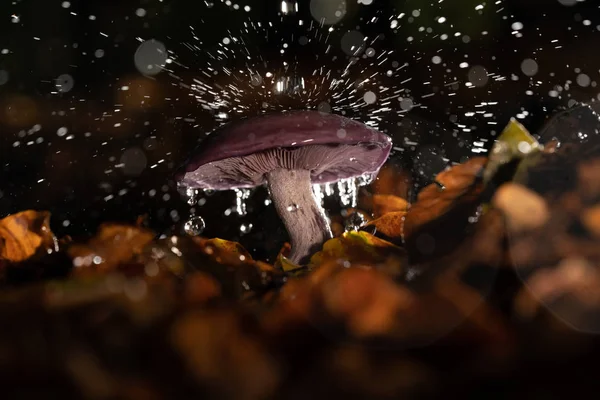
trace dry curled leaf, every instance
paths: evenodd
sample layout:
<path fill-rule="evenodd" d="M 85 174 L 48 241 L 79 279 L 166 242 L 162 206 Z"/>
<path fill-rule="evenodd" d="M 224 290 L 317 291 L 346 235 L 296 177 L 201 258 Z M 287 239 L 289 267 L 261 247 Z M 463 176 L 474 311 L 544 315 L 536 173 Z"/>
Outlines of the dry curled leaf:
<path fill-rule="evenodd" d="M 46 211 L 39 212 L 32 210 L 29 210 L 10 215 L 0 221 L 0 258 L 14 263 L 23 261 L 29 258 L 40 250 L 58 250 L 58 243 L 56 238 L 50 228 L 50 213 Z"/>

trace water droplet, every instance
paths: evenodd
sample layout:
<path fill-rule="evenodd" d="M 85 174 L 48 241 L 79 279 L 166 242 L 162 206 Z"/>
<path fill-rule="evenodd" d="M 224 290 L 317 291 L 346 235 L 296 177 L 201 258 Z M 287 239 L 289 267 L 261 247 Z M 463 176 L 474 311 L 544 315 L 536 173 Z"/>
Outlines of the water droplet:
<path fill-rule="evenodd" d="M 185 193 L 185 197 L 187 197 L 187 201 L 188 205 L 192 206 L 192 205 L 196 204 L 199 191 L 196 189 L 191 188 L 187 188 Z"/>
<path fill-rule="evenodd" d="M 184 230 L 187 235 L 192 236 L 198 236 L 204 231 L 205 227 L 205 223 L 202 217 L 198 216 L 192 216 L 184 225 Z"/>
<path fill-rule="evenodd" d="M 120 159 L 120 162 L 123 166 L 123 171 L 125 175 L 130 176 L 139 176 L 145 169 L 147 165 L 147 158 L 143 150 L 137 147 L 133 147 L 124 151 Z"/>
<path fill-rule="evenodd" d="M 249 223 L 251 224 L 244 224 L 240 225 L 240 232 L 243 234 L 249 233 L 252 229 L 253 228 L 253 224 Z"/>
<path fill-rule="evenodd" d="M 366 224 L 367 221 L 363 214 L 357 212 L 353 212 L 349 217 L 345 219 L 345 231 L 358 231 L 362 226 Z"/>
<path fill-rule="evenodd" d="M 473 66 L 468 73 L 468 79 L 471 84 L 477 87 L 482 87 L 486 85 L 489 79 L 487 70 L 482 66 Z"/>
<path fill-rule="evenodd" d="M 70 91 L 74 86 L 74 81 L 73 77 L 67 74 L 64 74 L 55 79 L 55 85 L 58 91 L 64 93 L 66 93 Z"/>
<path fill-rule="evenodd" d="M 0 70 L 0 86 L 5 84 L 7 83 L 9 79 L 9 75 L 7 71 L 3 70 Z"/>
<path fill-rule="evenodd" d="M 353 30 L 354 31 L 349 31 L 344 34 L 341 40 L 341 47 L 344 52 L 348 55 L 352 56 L 356 56 L 360 55 L 363 51 L 365 46 L 365 38 L 363 34 L 359 31 Z"/>
<path fill-rule="evenodd" d="M 351 178 L 349 179 L 340 180 L 337 184 L 337 187 L 339 194 L 341 206 L 356 207 L 357 205 L 358 192 L 355 178 Z"/>
<path fill-rule="evenodd" d="M 158 41 L 151 39 L 140 44 L 135 53 L 134 58 L 135 66 L 142 74 L 150 76 L 156 75 L 161 72 L 163 67 L 166 65 L 168 57 L 167 51 L 165 45 Z"/>
<path fill-rule="evenodd" d="M 238 215 L 243 216 L 247 214 L 246 204 L 246 200 L 250 197 L 251 191 L 250 189 L 235 189 L 236 195 L 236 211 Z"/>
<path fill-rule="evenodd" d="M 346 0 L 310 0 L 310 13 L 317 22 L 329 25 L 339 22 L 346 14 Z"/>
<path fill-rule="evenodd" d="M 532 59 L 526 59 L 522 62 L 521 67 L 521 69 L 524 74 L 528 76 L 532 76 L 536 75 L 539 69 L 538 65 L 536 61 Z"/>
<path fill-rule="evenodd" d="M 314 196 L 318 204 L 319 204 L 322 206 L 323 206 L 324 194 L 322 190 L 321 185 L 317 184 L 313 184 L 312 187 Z"/>
<path fill-rule="evenodd" d="M 292 204 L 287 207 L 287 211 L 292 212 L 296 212 L 300 207 L 299 208 L 298 204 Z"/>

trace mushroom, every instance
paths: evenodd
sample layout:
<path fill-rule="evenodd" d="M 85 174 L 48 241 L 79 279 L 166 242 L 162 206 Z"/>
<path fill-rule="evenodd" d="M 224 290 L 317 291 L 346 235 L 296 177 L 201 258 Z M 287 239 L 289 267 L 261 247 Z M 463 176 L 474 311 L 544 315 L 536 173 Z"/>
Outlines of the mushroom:
<path fill-rule="evenodd" d="M 296 111 L 247 119 L 238 123 L 226 125 L 220 133 L 214 133 L 201 143 L 198 150 L 185 165 L 185 170 L 176 177 L 181 188 L 224 190 L 255 187 L 266 183 L 274 205 L 288 232 L 292 249 L 289 258 L 292 262 L 300 264 L 306 263 L 310 255 L 318 250 L 332 235 L 325 213 L 313 193 L 312 184 L 323 184 L 368 174 L 375 175 L 389 155 L 392 143 L 390 137 L 361 123 L 341 116 L 314 111 Z"/>

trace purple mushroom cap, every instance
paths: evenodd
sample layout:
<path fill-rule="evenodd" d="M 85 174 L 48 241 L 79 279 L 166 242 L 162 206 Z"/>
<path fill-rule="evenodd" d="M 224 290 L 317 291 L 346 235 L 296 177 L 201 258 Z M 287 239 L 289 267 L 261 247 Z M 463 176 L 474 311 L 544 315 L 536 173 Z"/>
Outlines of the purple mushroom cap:
<path fill-rule="evenodd" d="M 262 176 L 271 166 L 277 167 L 276 163 L 265 163 L 264 168 L 253 172 L 256 176 L 249 176 L 243 173 L 238 175 L 227 173 L 240 168 L 239 162 L 248 157 L 267 152 L 282 153 L 273 155 L 286 157 L 282 154 L 288 152 L 288 158 L 295 153 L 302 159 L 295 161 L 296 166 L 311 169 L 311 182 L 319 184 L 333 182 L 365 174 L 376 174 L 387 158 L 392 146 L 391 138 L 384 134 L 359 122 L 338 115 L 313 111 L 297 111 L 248 119 L 236 124 L 227 125 L 219 132 L 211 134 L 201 145 L 200 149 L 185 166 L 185 172 L 179 174 L 178 181 L 187 187 L 221 190 L 255 187 L 264 183 Z"/>

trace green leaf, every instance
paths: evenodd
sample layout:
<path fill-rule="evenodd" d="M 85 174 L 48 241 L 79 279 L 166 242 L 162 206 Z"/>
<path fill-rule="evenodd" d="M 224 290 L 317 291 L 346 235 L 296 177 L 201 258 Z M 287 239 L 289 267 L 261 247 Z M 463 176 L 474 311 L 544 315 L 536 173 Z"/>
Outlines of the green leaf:
<path fill-rule="evenodd" d="M 521 165 L 529 165 L 536 160 L 543 147 L 529 132 L 525 127 L 513 118 L 510 121 L 496 141 L 490 153 L 489 160 L 484 173 L 484 184 L 489 183 L 501 167 L 511 162 L 528 159 L 526 163 L 521 163 L 517 170 L 521 175 L 525 170 Z"/>

